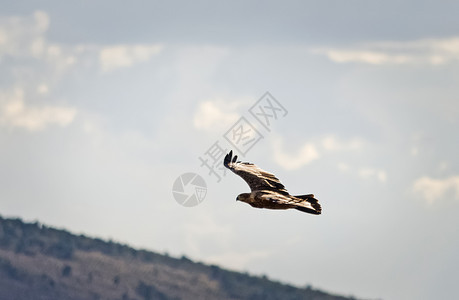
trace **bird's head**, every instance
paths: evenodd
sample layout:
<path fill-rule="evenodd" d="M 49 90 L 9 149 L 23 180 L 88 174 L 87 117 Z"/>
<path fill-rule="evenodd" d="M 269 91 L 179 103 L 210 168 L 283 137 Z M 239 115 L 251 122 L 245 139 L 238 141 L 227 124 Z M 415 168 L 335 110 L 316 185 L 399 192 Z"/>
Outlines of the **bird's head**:
<path fill-rule="evenodd" d="M 248 202 L 249 196 L 250 198 L 250 193 L 245 193 L 241 194 L 236 197 L 236 201 Z"/>

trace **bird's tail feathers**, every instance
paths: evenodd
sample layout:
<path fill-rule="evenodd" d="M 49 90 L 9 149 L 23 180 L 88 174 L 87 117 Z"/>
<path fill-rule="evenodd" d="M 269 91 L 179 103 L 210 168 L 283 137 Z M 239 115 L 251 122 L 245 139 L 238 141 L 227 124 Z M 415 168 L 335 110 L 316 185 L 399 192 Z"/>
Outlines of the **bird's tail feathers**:
<path fill-rule="evenodd" d="M 298 198 L 304 200 L 310 204 L 310 207 L 297 205 L 299 206 L 295 207 L 296 209 L 301 211 L 313 214 L 321 214 L 322 208 L 321 210 L 321 206 L 318 201 L 314 196 L 313 194 L 309 194 L 305 195 L 298 195 L 293 197 Z"/>

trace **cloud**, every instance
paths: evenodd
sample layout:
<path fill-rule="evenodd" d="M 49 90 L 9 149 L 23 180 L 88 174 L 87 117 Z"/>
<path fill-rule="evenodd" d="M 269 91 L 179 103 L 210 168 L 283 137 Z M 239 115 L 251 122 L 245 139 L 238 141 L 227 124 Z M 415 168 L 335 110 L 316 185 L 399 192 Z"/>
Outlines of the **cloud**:
<path fill-rule="evenodd" d="M 368 179 L 375 178 L 381 182 L 386 182 L 387 178 L 387 175 L 385 171 L 381 169 L 370 168 L 366 167 L 367 168 L 360 168 L 358 172 L 358 174 L 361 178 L 366 179 Z"/>
<path fill-rule="evenodd" d="M 449 193 L 454 192 L 454 199 L 459 199 L 459 176 L 453 176 L 443 179 L 437 179 L 425 176 L 416 180 L 413 185 L 413 191 L 422 197 L 430 203 L 440 200 L 442 198 L 446 197 Z"/>
<path fill-rule="evenodd" d="M 43 35 L 47 30 L 49 26 L 49 17 L 44 11 L 35 11 L 32 16 L 24 17 L 0 17 L 0 60 L 4 55 L 19 56 L 32 56 L 37 57 L 43 54 L 45 46 Z"/>
<path fill-rule="evenodd" d="M 37 90 L 36 88 L 38 94 L 47 94 L 49 91 L 49 89 L 47 85 L 45 84 L 41 84 L 37 86 Z"/>
<path fill-rule="evenodd" d="M 287 170 L 292 170 L 297 169 L 312 162 L 313 161 L 323 157 L 341 152 L 354 152 L 363 150 L 365 143 L 363 139 L 357 137 L 346 141 L 338 138 L 334 135 L 327 135 L 309 142 L 304 143 L 294 155 L 283 152 L 283 141 L 281 138 L 273 139 L 274 158 L 277 163 Z M 349 166 L 340 165 L 338 168 L 343 171 L 349 169 Z"/>
<path fill-rule="evenodd" d="M 364 150 L 366 143 L 362 138 L 356 137 L 347 140 L 338 138 L 334 135 L 326 135 L 309 142 L 304 143 L 294 155 L 283 152 L 283 141 L 281 138 L 273 139 L 274 159 L 280 166 L 287 170 L 291 170 L 298 169 L 316 160 L 335 157 L 339 157 L 344 153 L 358 153 Z M 365 180 L 371 180 L 375 179 L 382 183 L 387 182 L 387 174 L 385 170 L 376 168 L 366 167 L 354 167 L 343 161 L 336 163 L 336 168 L 341 172 L 351 174 Z"/>
<path fill-rule="evenodd" d="M 137 45 L 120 45 L 104 47 L 100 50 L 99 57 L 100 64 L 103 71 L 111 71 L 115 69 L 120 68 L 130 67 L 135 64 L 149 61 L 151 57 L 161 52 L 163 47 L 160 45 L 146 45 L 141 44 Z"/>
<path fill-rule="evenodd" d="M 282 167 L 287 170 L 292 170 L 300 168 L 303 166 L 308 164 L 315 160 L 319 159 L 320 155 L 315 145 L 311 143 L 306 143 L 297 151 L 295 155 L 292 155 L 284 153 L 282 143 L 282 139 L 279 138 L 274 140 L 273 144 L 274 150 L 274 160 Z"/>
<path fill-rule="evenodd" d="M 56 125 L 64 127 L 70 124 L 74 119 L 77 113 L 77 109 L 70 107 L 64 107 L 47 105 L 39 107 L 35 107 L 27 106 L 24 102 L 24 91 L 17 89 L 10 95 L 0 94 L 0 124 L 9 127 L 13 127 L 22 128 L 31 131 L 39 131 L 44 129 L 50 125 Z"/>
<path fill-rule="evenodd" d="M 341 162 L 337 164 L 337 167 L 340 171 L 345 172 L 349 171 L 350 170 L 350 166 L 347 163 Z"/>
<path fill-rule="evenodd" d="M 64 71 L 68 70 L 72 66 L 76 65 L 81 47 L 55 44 L 47 41 L 46 36 L 50 22 L 48 14 L 42 11 L 36 11 L 32 15 L 26 16 L 18 16 L 0 17 L 0 64 L 5 56 L 10 58 L 7 62 L 2 64 L 3 71 L 7 74 L 12 74 L 16 80 L 24 84 L 41 84 L 50 87 L 50 82 L 58 80 Z M 30 82 L 40 78 L 46 78 L 46 82 Z M 17 71 L 17 65 L 21 65 L 21 72 Z"/>
<path fill-rule="evenodd" d="M 84 64 L 80 60 L 84 59 L 90 61 L 90 64 L 98 63 L 103 71 L 107 72 L 119 68 L 123 68 L 130 67 L 136 64 L 149 61 L 151 57 L 161 52 L 163 46 L 156 44 L 144 44 L 130 45 L 126 44 L 105 46 L 99 45 L 65 45 L 49 42 L 46 37 L 50 22 L 48 14 L 42 11 L 36 11 L 30 16 L 0 17 L 0 60 L 5 56 L 10 56 L 17 59 L 32 58 L 44 62 L 58 74 L 69 67 L 74 65 L 78 62 L 82 65 L 88 65 L 86 60 Z"/>
<path fill-rule="evenodd" d="M 236 110 L 239 105 L 239 101 L 225 101 L 222 99 L 215 100 L 210 100 L 202 101 L 199 105 L 196 111 L 193 119 L 193 123 L 194 127 L 201 130 L 214 131 L 220 130 L 221 131 L 226 130 L 241 117 L 236 111 Z"/>
<path fill-rule="evenodd" d="M 283 149 L 283 141 L 281 138 L 273 139 L 274 161 L 286 170 L 293 170 L 298 169 L 316 160 L 335 157 L 339 157 L 344 153 L 354 152 L 358 153 L 364 149 L 366 142 L 361 138 L 356 137 L 348 140 L 340 139 L 333 135 L 327 135 L 310 142 L 306 142 L 293 154 L 285 153 Z M 387 174 L 385 170 L 371 167 L 354 167 L 343 161 L 336 163 L 336 168 L 341 172 L 350 174 L 358 177 L 364 180 L 376 180 L 382 183 L 387 182 Z"/>
<path fill-rule="evenodd" d="M 50 42 L 46 37 L 50 22 L 48 14 L 43 11 L 37 11 L 30 15 L 0 17 L 0 63 L 4 72 L 11 83 L 9 87 L 15 90 L 11 93 L 0 93 L 0 126 L 21 128 L 31 131 L 40 131 L 51 125 L 66 126 L 73 121 L 77 113 L 76 108 L 51 105 L 31 106 L 30 103 L 38 97 L 42 100 L 53 96 L 53 88 L 70 72 L 78 72 L 77 68 L 90 68 L 99 64 L 103 71 L 107 71 L 148 61 L 151 57 L 161 51 L 162 45 L 117 45 L 113 46 L 91 45 L 67 45 Z M 8 57 L 8 61 L 2 61 L 4 57 Z"/>
<path fill-rule="evenodd" d="M 65 71 L 69 70 L 69 67 L 74 66 L 78 59 L 78 47 L 66 46 L 49 43 L 44 36 L 49 28 L 50 20 L 48 14 L 43 11 L 37 11 L 28 16 L 16 16 L 0 17 L 0 62 L 8 80 L 12 82 L 8 90 L 0 91 L 0 126 L 14 128 L 22 128 L 29 131 L 38 131 L 43 130 L 50 126 L 67 126 L 73 121 L 77 113 L 76 109 L 72 107 L 58 106 L 50 104 L 44 104 L 37 106 L 32 106 L 28 104 L 37 99 L 43 100 L 52 93 L 52 88 L 62 77 Z M 2 62 L 3 57 L 9 57 L 8 61 Z"/>
<path fill-rule="evenodd" d="M 341 63 L 352 62 L 357 62 L 377 65 L 384 64 L 398 64 L 405 63 L 409 62 L 411 58 L 405 55 L 392 55 L 384 53 L 379 51 L 357 50 L 350 50 L 328 49 L 323 50 L 318 52 L 326 55 L 329 59 L 335 62 Z"/>
<path fill-rule="evenodd" d="M 350 47 L 321 47 L 310 50 L 313 53 L 323 55 L 334 62 L 341 63 L 359 63 L 375 65 L 384 65 L 391 64 L 395 65 L 406 64 L 419 64 L 440 65 L 455 61 L 459 61 L 459 37 L 452 37 L 441 39 L 424 39 L 400 42 L 386 41 L 355 45 Z"/>
<path fill-rule="evenodd" d="M 387 174 L 385 170 L 376 168 L 366 167 L 355 168 L 348 164 L 344 162 L 339 162 L 336 166 L 339 171 L 348 174 L 352 175 L 357 176 L 363 180 L 377 180 L 382 183 L 385 183 L 387 180 Z"/>
<path fill-rule="evenodd" d="M 333 135 L 329 135 L 322 138 L 321 143 L 323 149 L 327 151 L 359 151 L 363 149 L 365 143 L 363 139 L 359 138 L 353 138 L 347 141 L 340 140 Z"/>

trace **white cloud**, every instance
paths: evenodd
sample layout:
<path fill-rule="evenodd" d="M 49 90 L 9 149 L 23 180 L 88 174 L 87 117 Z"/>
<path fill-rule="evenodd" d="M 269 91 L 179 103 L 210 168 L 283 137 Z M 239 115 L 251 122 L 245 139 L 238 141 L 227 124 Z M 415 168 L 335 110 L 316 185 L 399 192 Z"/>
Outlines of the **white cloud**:
<path fill-rule="evenodd" d="M 24 17 L 0 17 L 0 60 L 4 55 L 21 56 L 41 56 L 44 50 L 44 42 L 43 35 L 47 30 L 49 26 L 49 17 L 44 11 L 35 11 L 32 16 Z"/>
<path fill-rule="evenodd" d="M 430 203 L 440 200 L 442 198 L 447 197 L 448 193 L 453 192 L 456 199 L 459 199 L 459 176 L 453 176 L 443 179 L 437 179 L 425 176 L 416 180 L 413 185 L 413 191 L 418 194 Z"/>
<path fill-rule="evenodd" d="M 337 164 L 337 167 L 340 171 L 345 172 L 349 171 L 350 170 L 350 166 L 347 163 L 341 162 Z"/>
<path fill-rule="evenodd" d="M 360 178 L 364 180 L 376 180 L 384 184 L 387 180 L 387 174 L 385 170 L 376 168 L 366 167 L 355 167 L 348 164 L 344 162 L 339 162 L 336 166 L 338 170 L 344 173 L 359 177 Z"/>
<path fill-rule="evenodd" d="M 50 22 L 48 14 L 42 11 L 36 11 L 30 16 L 18 16 L 0 17 L 0 60 L 4 57 L 11 57 L 11 63 L 3 64 L 2 66 L 13 83 L 10 91 L 0 91 L 0 125 L 4 127 L 25 129 L 29 131 L 37 131 L 42 130 L 51 125 L 66 126 L 73 121 L 77 113 L 76 108 L 46 104 L 34 106 L 30 105 L 36 96 L 43 100 L 51 94 L 52 88 L 60 79 L 66 70 L 77 62 L 76 51 L 73 46 L 64 46 L 49 43 L 45 38 Z M 19 72 L 17 66 L 21 66 Z"/>
<path fill-rule="evenodd" d="M 203 130 L 212 131 L 222 131 L 229 129 L 231 125 L 237 121 L 240 117 L 236 110 L 240 103 L 239 101 L 226 101 L 222 99 L 218 99 L 214 100 L 207 100 L 200 103 L 194 116 L 193 121 L 195 128 Z"/>
<path fill-rule="evenodd" d="M 340 140 L 333 135 L 330 135 L 323 138 L 322 137 L 321 143 L 323 148 L 328 151 L 359 151 L 363 149 L 364 143 L 363 139 L 359 138 L 353 138 L 347 141 L 344 141 Z"/>
<path fill-rule="evenodd" d="M 75 118 L 77 111 L 75 108 L 54 106 L 49 105 L 38 107 L 33 107 L 29 106 L 24 103 L 24 91 L 17 89 L 10 95 L 0 94 L 0 124 L 5 126 L 23 128 L 30 131 L 37 131 L 45 129 L 48 125 L 57 125 L 63 127 L 69 125 Z"/>
<path fill-rule="evenodd" d="M 41 84 L 37 86 L 37 93 L 40 94 L 47 94 L 49 91 L 49 89 L 47 85 L 45 84 Z"/>
<path fill-rule="evenodd" d="M 287 170 L 297 169 L 312 162 L 313 161 L 325 156 L 348 151 L 354 152 L 363 150 L 365 143 L 363 139 L 357 137 L 347 140 L 340 139 L 333 135 L 326 135 L 326 136 L 313 140 L 314 141 L 304 143 L 294 155 L 283 152 L 283 140 L 280 138 L 275 138 L 271 140 L 273 141 L 274 157 L 276 162 Z M 342 171 L 347 171 L 351 168 L 343 163 L 341 163 L 336 166 Z"/>
<path fill-rule="evenodd" d="M 450 164 L 448 162 L 444 161 L 443 161 L 441 162 L 440 162 L 438 166 L 438 170 L 441 172 L 443 172 L 449 169 L 450 168 Z"/>
<path fill-rule="evenodd" d="M 439 65 L 459 60 L 459 37 L 452 37 L 441 39 L 423 39 L 411 41 L 396 42 L 392 41 L 386 41 L 356 45 L 349 47 L 323 47 L 312 49 L 312 53 L 324 55 L 332 61 L 339 63 L 360 63 L 376 65 L 391 64 L 422 64 Z"/>
<path fill-rule="evenodd" d="M 36 11 L 30 16 L 0 17 L 0 60 L 7 55 L 17 59 L 26 58 L 33 58 L 40 61 L 46 62 L 49 67 L 54 71 L 54 75 L 58 75 L 69 67 L 74 66 L 82 59 L 90 60 L 91 64 L 98 63 L 103 71 L 111 71 L 118 68 L 123 68 L 132 66 L 136 64 L 149 61 L 151 57 L 157 54 L 162 50 L 163 46 L 155 44 L 142 44 L 132 45 L 126 44 L 106 46 L 94 45 L 65 45 L 49 42 L 46 38 L 46 33 L 49 27 L 50 22 L 48 14 L 42 11 Z"/>
<path fill-rule="evenodd" d="M 75 108 L 45 104 L 38 106 L 30 106 L 36 96 L 43 100 L 53 95 L 53 88 L 65 75 L 77 68 L 90 68 L 99 64 L 103 70 L 107 71 L 147 61 L 154 55 L 161 51 L 162 45 L 121 45 L 111 46 L 89 45 L 67 45 L 49 42 L 46 38 L 46 34 L 49 28 L 50 20 L 48 14 L 42 11 L 37 11 L 27 16 L 16 16 L 0 17 L 0 64 L 3 57 L 11 57 L 11 63 L 1 65 L 10 76 L 11 86 L 15 88 L 14 92 L 0 94 L 0 125 L 8 127 L 18 127 L 33 131 L 44 130 L 48 125 L 66 126 L 72 122 L 77 112 Z"/>
<path fill-rule="evenodd" d="M 370 168 L 366 167 L 368 168 L 360 168 L 358 172 L 359 176 L 364 179 L 368 179 L 375 178 L 381 182 L 386 182 L 387 178 L 387 175 L 385 171 L 381 169 Z"/>
<path fill-rule="evenodd" d="M 153 56 L 161 52 L 163 47 L 160 45 L 146 45 L 141 44 L 137 45 L 120 45 L 104 47 L 100 50 L 99 57 L 100 64 L 103 71 L 111 71 L 115 69 L 120 68 L 130 67 L 136 64 L 148 61 Z"/>
<path fill-rule="evenodd" d="M 306 143 L 297 151 L 295 155 L 286 154 L 283 150 L 282 143 L 282 139 L 279 138 L 274 140 L 273 144 L 274 148 L 274 160 L 282 167 L 287 170 L 292 170 L 297 169 L 312 162 L 313 161 L 319 159 L 320 155 L 315 145 L 311 143 Z"/>
<path fill-rule="evenodd" d="M 27 78 L 18 78 L 21 81 L 31 83 L 29 78 L 47 78 L 48 81 L 56 80 L 62 73 L 77 62 L 76 47 L 53 44 L 48 42 L 45 35 L 49 27 L 50 20 L 46 12 L 40 11 L 36 11 L 32 15 L 26 16 L 0 17 L 0 62 L 5 55 L 24 65 L 29 67 L 21 72 L 14 72 L 16 77 L 23 76 Z M 29 76 L 33 73 L 38 73 L 34 76 Z M 40 84 L 49 84 L 41 82 Z M 26 58 L 26 63 L 23 62 Z"/>
<path fill-rule="evenodd" d="M 338 63 L 357 62 L 377 65 L 390 63 L 395 64 L 407 63 L 412 59 L 408 56 L 404 55 L 392 55 L 384 53 L 379 51 L 357 50 L 350 50 L 328 49 L 324 49 L 318 53 L 324 54 L 331 60 Z"/>

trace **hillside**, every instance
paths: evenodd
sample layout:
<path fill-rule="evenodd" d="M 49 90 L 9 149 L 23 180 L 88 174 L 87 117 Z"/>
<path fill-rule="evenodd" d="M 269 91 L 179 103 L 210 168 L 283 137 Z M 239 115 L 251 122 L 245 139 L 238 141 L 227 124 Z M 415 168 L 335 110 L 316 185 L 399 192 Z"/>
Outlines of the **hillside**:
<path fill-rule="evenodd" d="M 332 295 L 309 287 L 300 288 L 272 281 L 265 277 L 261 277 L 225 270 L 216 266 L 193 262 L 185 257 L 178 259 L 148 251 L 134 249 L 128 246 L 109 241 L 74 235 L 64 230 L 55 229 L 36 223 L 25 223 L 19 219 L 8 219 L 0 217 L 0 299 L 86 299 L 136 299 L 140 300 L 157 299 L 307 299 L 324 300 L 353 299 Z"/>

